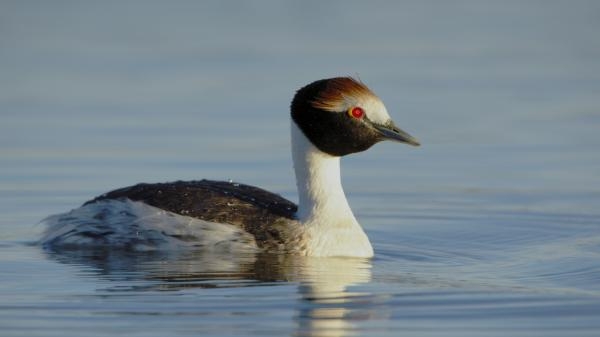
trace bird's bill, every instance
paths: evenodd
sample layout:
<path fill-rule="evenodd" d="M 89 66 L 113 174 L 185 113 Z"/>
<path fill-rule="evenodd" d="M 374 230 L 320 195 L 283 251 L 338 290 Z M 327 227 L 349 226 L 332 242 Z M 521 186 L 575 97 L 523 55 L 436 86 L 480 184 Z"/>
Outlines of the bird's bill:
<path fill-rule="evenodd" d="M 397 127 L 391 120 L 384 125 L 380 124 L 373 123 L 374 128 L 377 130 L 384 139 L 384 140 L 388 140 L 405 143 L 415 146 L 421 146 L 418 140 L 406 132 Z"/>

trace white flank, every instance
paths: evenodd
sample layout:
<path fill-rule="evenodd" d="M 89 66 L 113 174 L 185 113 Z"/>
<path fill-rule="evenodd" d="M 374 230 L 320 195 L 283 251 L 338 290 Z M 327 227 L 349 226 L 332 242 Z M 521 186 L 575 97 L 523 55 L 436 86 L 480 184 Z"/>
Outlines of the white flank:
<path fill-rule="evenodd" d="M 46 226 L 46 230 L 40 241 L 41 245 L 76 246 L 82 248 L 111 248 L 139 250 L 195 248 L 199 249 L 225 251 L 237 251 L 256 250 L 257 246 L 252 235 L 233 225 L 210 222 L 190 217 L 178 215 L 140 202 L 128 200 L 104 200 L 83 206 L 66 213 L 48 217 L 43 222 Z"/>

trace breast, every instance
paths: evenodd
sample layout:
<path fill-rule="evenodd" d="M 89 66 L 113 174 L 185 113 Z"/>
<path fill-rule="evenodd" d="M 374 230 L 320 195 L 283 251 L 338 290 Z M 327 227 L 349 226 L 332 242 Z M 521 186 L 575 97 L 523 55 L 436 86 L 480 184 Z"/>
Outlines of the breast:
<path fill-rule="evenodd" d="M 207 221 L 234 225 L 253 235 L 257 245 L 261 248 L 270 249 L 279 245 L 283 245 L 291 239 L 288 235 L 290 225 L 295 222 L 295 216 L 297 205 L 278 195 L 256 187 L 232 182 L 205 180 L 198 181 L 178 181 L 169 183 L 139 184 L 109 192 L 85 203 L 87 205 L 104 200 L 117 199 L 126 199 L 143 202 L 149 205 L 174 213 Z"/>

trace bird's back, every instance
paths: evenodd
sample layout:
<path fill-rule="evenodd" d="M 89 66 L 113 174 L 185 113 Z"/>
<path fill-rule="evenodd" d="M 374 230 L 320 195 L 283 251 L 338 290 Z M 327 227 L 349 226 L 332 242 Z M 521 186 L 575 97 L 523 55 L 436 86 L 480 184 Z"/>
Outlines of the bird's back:
<path fill-rule="evenodd" d="M 155 183 L 151 184 L 143 183 L 111 191 L 85 203 L 83 206 L 104 200 L 119 199 L 127 199 L 144 203 L 166 211 L 207 221 L 234 225 L 253 235 L 259 248 L 265 248 L 285 242 L 280 226 L 293 220 L 297 209 L 297 205 L 278 195 L 253 186 L 232 182 L 205 180 L 197 181 L 179 181 L 168 183 Z"/>

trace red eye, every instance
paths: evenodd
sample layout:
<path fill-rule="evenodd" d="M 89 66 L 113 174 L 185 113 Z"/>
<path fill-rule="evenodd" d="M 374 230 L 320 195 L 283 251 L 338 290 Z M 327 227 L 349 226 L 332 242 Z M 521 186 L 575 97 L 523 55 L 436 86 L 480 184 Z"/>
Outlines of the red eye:
<path fill-rule="evenodd" d="M 349 116 L 353 117 L 354 118 L 359 119 L 363 118 L 363 117 L 365 113 L 363 109 L 359 107 L 352 107 L 354 108 L 350 108 L 348 112 Z"/>

